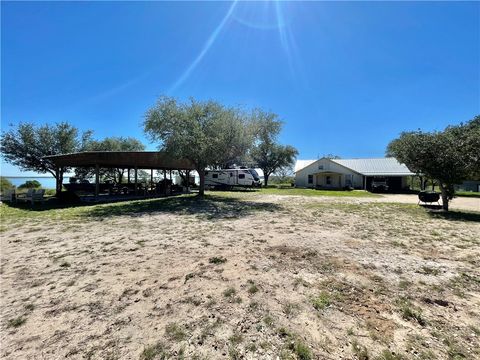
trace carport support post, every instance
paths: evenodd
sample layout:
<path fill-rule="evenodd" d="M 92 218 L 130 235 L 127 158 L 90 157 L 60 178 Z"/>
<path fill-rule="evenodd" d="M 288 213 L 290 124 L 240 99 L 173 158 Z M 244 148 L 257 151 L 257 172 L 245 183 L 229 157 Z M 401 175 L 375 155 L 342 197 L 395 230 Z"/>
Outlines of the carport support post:
<path fill-rule="evenodd" d="M 97 163 L 95 166 L 95 198 L 97 198 L 99 194 L 99 166 Z"/>
<path fill-rule="evenodd" d="M 365 176 L 363 177 L 364 183 L 364 190 L 367 190 L 367 177 Z"/>
<path fill-rule="evenodd" d="M 137 166 L 135 166 L 134 173 L 134 189 L 135 195 L 137 195 L 138 189 L 138 171 Z"/>

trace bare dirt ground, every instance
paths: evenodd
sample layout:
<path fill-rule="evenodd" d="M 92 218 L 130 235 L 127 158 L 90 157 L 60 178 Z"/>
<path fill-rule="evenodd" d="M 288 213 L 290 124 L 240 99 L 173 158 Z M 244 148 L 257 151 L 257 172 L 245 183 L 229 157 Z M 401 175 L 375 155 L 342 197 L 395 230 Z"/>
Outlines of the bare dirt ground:
<path fill-rule="evenodd" d="M 461 210 L 480 211 L 480 198 L 468 197 L 455 197 L 449 204 L 450 209 L 455 210 Z M 398 203 L 402 203 L 417 204 L 418 200 L 418 195 L 408 194 L 383 194 L 381 199 L 377 198 L 376 197 L 375 201 L 385 201 Z M 370 197 L 365 199 L 371 199 Z"/>
<path fill-rule="evenodd" d="M 392 199 L 328 198 L 230 195 L 226 198 L 214 196 L 200 202 L 185 198 L 97 206 L 79 210 L 52 210 L 17 218 L 9 216 L 2 219 L 1 248 L 1 357 L 8 359 L 336 359 L 480 359 L 480 213 L 453 213 L 449 215 L 430 213 L 414 205 L 384 202 Z"/>

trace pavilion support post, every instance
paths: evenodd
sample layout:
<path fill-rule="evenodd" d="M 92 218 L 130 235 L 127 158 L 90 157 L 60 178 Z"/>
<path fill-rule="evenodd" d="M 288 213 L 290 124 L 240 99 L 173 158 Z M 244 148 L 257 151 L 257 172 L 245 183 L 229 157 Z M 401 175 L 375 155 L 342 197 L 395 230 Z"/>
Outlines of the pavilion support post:
<path fill-rule="evenodd" d="M 187 194 L 189 192 L 190 180 L 190 173 L 187 169 L 186 174 L 186 190 Z"/>
<path fill-rule="evenodd" d="M 172 170 L 169 170 L 169 177 L 171 181 L 172 179 Z"/>
<path fill-rule="evenodd" d="M 138 169 L 135 165 L 134 174 L 134 190 L 136 196 L 138 192 Z"/>
<path fill-rule="evenodd" d="M 95 197 L 96 199 L 99 195 L 99 166 L 97 163 L 95 166 Z"/>
<path fill-rule="evenodd" d="M 150 186 L 150 193 L 153 193 L 153 186 L 154 188 L 153 181 L 153 169 L 151 169 Z"/>
<path fill-rule="evenodd" d="M 130 168 L 128 168 L 127 171 L 127 183 L 130 184 L 131 183 L 130 178 Z"/>
<path fill-rule="evenodd" d="M 166 169 L 163 170 L 164 184 L 164 194 L 166 197 L 167 193 L 167 184 Z"/>

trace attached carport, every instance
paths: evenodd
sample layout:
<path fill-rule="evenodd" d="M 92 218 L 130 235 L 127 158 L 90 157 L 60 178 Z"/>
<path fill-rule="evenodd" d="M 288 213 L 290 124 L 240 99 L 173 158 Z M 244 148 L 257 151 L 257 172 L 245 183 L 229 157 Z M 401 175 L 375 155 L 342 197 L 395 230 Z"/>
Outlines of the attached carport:
<path fill-rule="evenodd" d="M 100 168 L 115 169 L 119 168 L 128 170 L 128 181 L 130 184 L 130 171 L 134 169 L 134 182 L 135 194 L 137 194 L 138 188 L 138 170 L 150 170 L 151 181 L 153 184 L 153 171 L 158 170 L 163 171 L 163 179 L 167 180 L 167 171 L 169 171 L 171 176 L 171 171 L 178 170 L 186 171 L 187 179 L 189 179 L 189 172 L 195 169 L 193 163 L 186 159 L 176 159 L 162 152 L 148 151 L 90 151 L 86 152 L 82 152 L 50 156 L 44 157 L 56 165 L 57 180 L 60 172 L 60 168 L 72 167 L 77 168 L 93 168 L 95 172 L 95 183 L 94 194 L 97 199 L 100 191 Z"/>
<path fill-rule="evenodd" d="M 400 192 L 410 185 L 409 181 L 414 174 L 403 164 L 399 163 L 395 158 L 367 158 L 365 159 L 332 159 L 332 161 L 341 165 L 355 172 L 363 177 L 363 189 L 370 191 L 372 188 L 372 183 L 376 177 L 379 178 L 385 178 L 390 192 Z"/>
<path fill-rule="evenodd" d="M 383 175 L 380 174 L 372 176 L 365 176 L 364 178 L 365 190 L 372 191 L 372 183 L 375 178 L 385 178 L 390 192 L 400 192 L 405 189 L 405 187 L 409 185 L 407 182 L 407 176 L 397 175 L 393 176 L 389 175 Z M 412 175 L 407 175 L 410 176 Z"/>

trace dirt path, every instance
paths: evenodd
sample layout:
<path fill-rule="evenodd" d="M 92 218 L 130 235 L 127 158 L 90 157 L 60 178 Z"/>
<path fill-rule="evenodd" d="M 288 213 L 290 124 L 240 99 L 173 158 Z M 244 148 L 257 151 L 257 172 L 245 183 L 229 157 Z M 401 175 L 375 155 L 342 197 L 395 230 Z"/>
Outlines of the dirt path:
<path fill-rule="evenodd" d="M 480 198 L 466 197 L 456 197 L 451 201 L 449 205 L 452 210 L 459 210 L 480 211 Z M 418 195 L 408 194 L 382 194 L 382 198 L 376 198 L 375 201 L 383 201 L 397 203 L 403 203 L 418 204 Z"/>
<path fill-rule="evenodd" d="M 259 196 L 255 198 L 205 200 L 203 210 L 186 206 L 170 212 L 162 211 L 162 200 L 158 200 L 158 211 L 152 208 L 142 213 L 114 212 L 103 206 L 82 217 L 66 220 L 56 217 L 39 220 L 26 219 L 6 224 L 1 239 L 1 304 L 1 357 L 7 359 L 208 359 L 356 359 L 360 358 L 417 359 L 446 359 L 453 356 L 472 360 L 480 357 L 480 223 L 477 218 L 452 220 L 428 214 L 421 208 L 384 203 L 381 199 L 276 197 Z"/>

